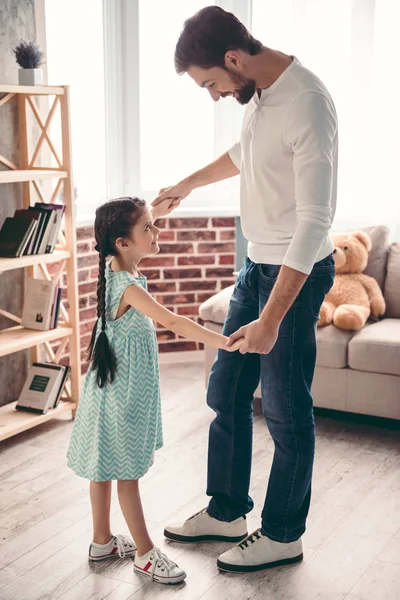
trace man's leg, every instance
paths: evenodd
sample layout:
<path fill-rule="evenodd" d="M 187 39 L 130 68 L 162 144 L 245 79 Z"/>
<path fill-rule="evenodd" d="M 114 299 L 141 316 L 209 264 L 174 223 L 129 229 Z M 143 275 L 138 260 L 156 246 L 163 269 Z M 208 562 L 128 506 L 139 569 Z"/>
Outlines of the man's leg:
<path fill-rule="evenodd" d="M 240 572 L 254 571 L 300 561 L 303 557 L 301 536 L 304 531 L 310 502 L 315 438 L 311 388 L 316 356 L 315 331 L 319 310 L 325 295 L 333 284 L 334 264 L 331 256 L 316 265 L 295 302 L 282 322 L 276 344 L 269 354 L 261 356 L 262 407 L 270 432 L 275 444 L 275 451 L 264 508 L 262 514 L 262 527 L 237 546 L 220 556 L 217 563 L 221 570 Z M 268 300 L 281 267 L 273 265 L 259 265 L 259 280 L 260 312 Z"/>
<path fill-rule="evenodd" d="M 275 451 L 262 518 L 262 533 L 277 542 L 288 543 L 299 539 L 305 530 L 305 523 L 309 509 L 311 494 L 311 485 L 315 443 L 313 404 L 311 390 L 316 358 L 316 325 L 321 304 L 333 281 L 334 271 L 333 260 L 329 257 L 316 265 L 295 302 L 285 317 L 281 325 L 277 342 L 270 354 L 261 356 L 262 409 L 270 432 L 275 444 Z M 273 286 L 273 277 L 268 279 L 268 266 L 260 270 L 259 292 L 261 305 L 267 301 Z"/>
<path fill-rule="evenodd" d="M 216 416 L 210 427 L 207 494 L 212 496 L 209 507 L 182 523 L 171 524 L 166 527 L 164 533 L 168 539 L 184 542 L 193 542 L 207 540 L 239 541 L 247 536 L 247 526 L 243 516 L 253 508 L 253 502 L 248 494 L 251 467 L 253 394 L 258 385 L 260 376 L 260 356 L 255 354 L 243 355 L 239 352 L 231 353 L 220 349 L 211 371 L 207 397 L 208 405 L 216 412 Z M 259 317 L 258 282 L 257 266 L 246 258 L 244 266 L 239 274 L 232 297 L 224 327 L 224 334 L 229 335 Z"/>
<path fill-rule="evenodd" d="M 220 349 L 210 375 L 207 397 L 207 404 L 215 411 L 216 416 L 210 427 L 209 439 L 207 495 L 212 496 L 207 512 L 218 520 L 231 522 L 251 511 L 253 507 L 253 501 L 248 495 L 251 471 L 254 393 L 259 383 L 260 375 L 260 355 L 254 354 L 230 353 Z M 224 335 L 229 336 L 243 326 L 258 318 L 259 314 L 259 306 L 257 288 L 257 265 L 248 261 L 247 266 L 239 278 L 231 300 L 223 331 Z"/>

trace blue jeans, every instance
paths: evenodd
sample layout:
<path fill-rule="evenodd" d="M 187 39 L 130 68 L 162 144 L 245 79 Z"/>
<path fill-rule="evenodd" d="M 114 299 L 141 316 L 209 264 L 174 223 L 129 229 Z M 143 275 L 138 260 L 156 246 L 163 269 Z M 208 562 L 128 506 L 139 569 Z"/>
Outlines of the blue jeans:
<path fill-rule="evenodd" d="M 322 302 L 333 283 L 335 270 L 332 254 L 316 264 L 294 303 L 282 321 L 277 342 L 268 355 L 231 353 L 220 349 L 211 371 L 206 402 L 217 414 L 210 427 L 209 440 L 207 494 L 212 497 L 208 509 L 210 515 L 222 521 L 232 521 L 251 511 L 254 505 L 249 493 L 252 453 L 253 405 L 254 394 L 261 377 L 262 399 L 262 410 L 275 446 L 274 456 L 262 516 L 262 533 L 275 541 L 284 542 L 296 541 L 303 534 L 310 503 L 315 441 L 313 406 L 311 390 L 316 358 L 316 327 Z M 259 265 L 246 258 L 236 283 L 222 333 L 228 336 L 243 326 L 258 318 L 270 295 L 280 270 L 280 265 Z"/>

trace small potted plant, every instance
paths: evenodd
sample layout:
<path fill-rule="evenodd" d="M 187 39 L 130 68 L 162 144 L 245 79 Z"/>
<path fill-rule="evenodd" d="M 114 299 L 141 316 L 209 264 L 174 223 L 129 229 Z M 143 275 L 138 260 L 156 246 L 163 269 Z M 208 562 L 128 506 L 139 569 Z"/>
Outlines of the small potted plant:
<path fill-rule="evenodd" d="M 19 85 L 43 85 L 43 70 L 39 68 L 43 61 L 43 53 L 38 46 L 38 45 L 33 42 L 28 43 L 21 41 L 13 51 L 15 55 L 17 63 L 21 67 L 19 70 Z"/>

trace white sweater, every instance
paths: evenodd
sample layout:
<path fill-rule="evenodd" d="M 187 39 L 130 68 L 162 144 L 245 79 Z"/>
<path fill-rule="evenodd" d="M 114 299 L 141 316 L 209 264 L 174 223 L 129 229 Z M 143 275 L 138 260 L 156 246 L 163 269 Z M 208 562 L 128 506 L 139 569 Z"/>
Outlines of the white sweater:
<path fill-rule="evenodd" d="M 246 108 L 240 142 L 229 151 L 230 158 L 240 170 L 241 182 L 240 202 L 241 206 L 241 222 L 244 235 L 248 241 L 248 257 L 256 263 L 285 265 L 307 274 L 311 272 L 314 263 L 326 257 L 334 249 L 329 233 L 336 207 L 338 138 L 336 112 L 332 99 L 321 81 L 294 58 L 291 64 L 269 88 L 262 90 L 260 99 L 256 93 Z"/>

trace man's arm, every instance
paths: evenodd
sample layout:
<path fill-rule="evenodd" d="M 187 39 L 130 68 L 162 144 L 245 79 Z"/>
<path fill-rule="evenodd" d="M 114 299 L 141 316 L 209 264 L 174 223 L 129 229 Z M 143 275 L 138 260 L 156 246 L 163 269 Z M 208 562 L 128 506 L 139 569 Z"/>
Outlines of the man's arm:
<path fill-rule="evenodd" d="M 314 265 L 320 248 L 330 230 L 332 222 L 332 212 L 331 201 L 333 180 L 336 175 L 335 155 L 337 140 L 337 121 L 334 107 L 325 96 L 319 93 L 310 92 L 304 94 L 295 100 L 289 112 L 286 128 L 287 141 L 292 145 L 295 182 L 297 225 L 295 232 L 283 261 L 283 265 L 273 290 L 261 316 L 261 320 L 265 322 L 280 323 L 298 295 Z"/>
<path fill-rule="evenodd" d="M 275 344 L 277 339 L 281 322 L 303 286 L 307 278 L 307 275 L 284 265 L 283 265 L 268 301 L 263 311 L 258 319 L 243 327 L 231 335 L 226 345 L 229 347 L 243 337 L 244 341 L 239 351 L 243 354 L 247 352 L 262 354 L 267 354 L 271 351 Z"/>
<path fill-rule="evenodd" d="M 227 152 L 210 164 L 189 176 L 176 185 L 160 191 L 160 195 L 151 203 L 155 207 L 164 200 L 172 198 L 182 201 L 186 197 L 195 189 L 230 178 L 239 174 L 240 160 L 240 144 L 236 144 L 229 152 Z"/>
<path fill-rule="evenodd" d="M 290 307 L 291 307 L 307 279 L 308 275 L 293 269 L 283 264 L 273 289 L 261 315 L 260 320 L 262 324 L 276 326 L 279 328 L 279 326 Z"/>
<path fill-rule="evenodd" d="M 293 152 L 293 166 L 294 170 L 297 225 L 292 239 L 283 261 L 284 265 L 306 274 L 310 273 L 316 260 L 321 246 L 330 230 L 332 223 L 332 187 L 336 185 L 337 119 L 333 103 L 320 92 L 306 92 L 296 99 L 289 110 L 285 131 L 287 142 L 291 145 Z"/>
<path fill-rule="evenodd" d="M 259 319 L 241 329 L 230 337 L 228 345 L 241 337 L 246 337 L 240 351 L 244 352 L 269 353 L 275 344 L 281 323 L 303 286 L 314 265 L 320 249 L 331 226 L 332 218 L 331 198 L 336 166 L 335 161 L 337 138 L 337 120 L 333 105 L 323 94 L 311 92 L 304 94 L 295 100 L 289 112 L 286 127 L 286 137 L 293 150 L 297 223 L 296 229 L 284 259 L 282 267 L 272 292 Z"/>

